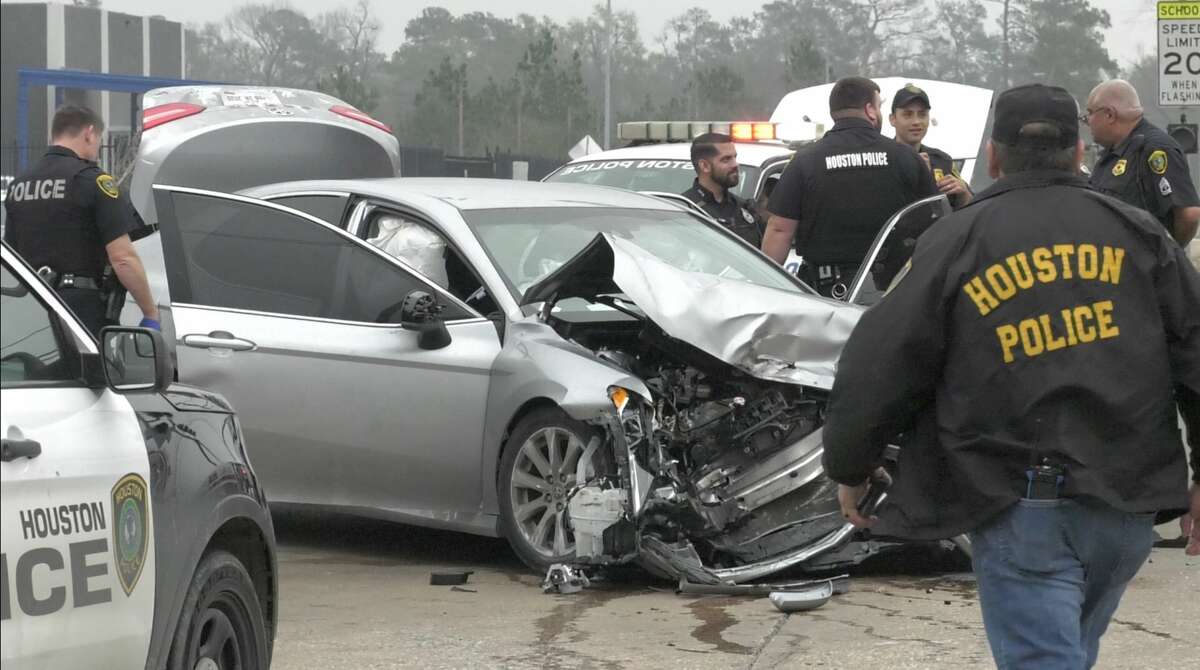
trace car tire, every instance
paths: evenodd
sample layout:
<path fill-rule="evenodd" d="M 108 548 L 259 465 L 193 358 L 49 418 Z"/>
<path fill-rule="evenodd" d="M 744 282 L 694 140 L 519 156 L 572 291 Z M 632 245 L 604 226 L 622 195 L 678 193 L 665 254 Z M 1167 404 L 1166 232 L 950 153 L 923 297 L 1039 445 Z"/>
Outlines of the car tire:
<path fill-rule="evenodd" d="M 268 670 L 270 662 L 270 651 L 265 622 L 252 579 L 243 564 L 233 555 L 221 549 L 206 552 L 195 571 L 185 599 L 173 640 L 167 667 L 173 670 Z"/>
<path fill-rule="evenodd" d="M 550 565 L 574 559 L 574 539 L 566 510 L 567 498 L 575 479 L 575 465 L 589 441 L 600 434 L 599 430 L 572 419 L 556 406 L 536 409 L 521 419 L 510 435 L 501 459 L 498 480 L 498 493 L 502 532 L 519 558 L 536 573 L 545 574 Z M 556 458 L 551 456 L 551 448 L 559 452 Z M 598 461 L 602 458 L 600 449 L 594 458 Z M 533 451 L 543 456 L 539 460 Z M 556 462 L 560 469 L 553 470 Z"/>

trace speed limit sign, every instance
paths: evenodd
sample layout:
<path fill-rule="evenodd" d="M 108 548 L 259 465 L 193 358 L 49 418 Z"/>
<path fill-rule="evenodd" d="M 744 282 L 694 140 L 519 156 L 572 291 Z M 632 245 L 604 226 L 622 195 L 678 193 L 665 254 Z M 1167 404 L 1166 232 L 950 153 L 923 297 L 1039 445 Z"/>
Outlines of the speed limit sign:
<path fill-rule="evenodd" d="M 1200 106 L 1200 1 L 1196 0 L 1172 1 L 1161 1 L 1157 3 L 1158 33 L 1159 106 Z"/>

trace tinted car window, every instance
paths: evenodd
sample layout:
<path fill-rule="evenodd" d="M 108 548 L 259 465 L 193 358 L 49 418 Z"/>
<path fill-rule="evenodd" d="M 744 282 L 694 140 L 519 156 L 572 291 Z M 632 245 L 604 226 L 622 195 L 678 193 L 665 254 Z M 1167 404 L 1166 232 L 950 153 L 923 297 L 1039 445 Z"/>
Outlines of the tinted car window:
<path fill-rule="evenodd" d="M 333 195 L 300 195 L 272 198 L 270 201 L 308 214 L 342 228 L 342 221 L 348 197 Z"/>
<path fill-rule="evenodd" d="M 415 289 L 433 292 L 429 285 L 348 238 L 322 225 L 262 205 L 194 194 L 174 193 L 172 199 L 176 229 L 164 230 L 164 241 L 176 257 L 169 275 L 172 295 L 177 302 L 317 318 L 376 323 L 387 310 L 395 313 L 388 321 L 398 321 L 398 310 L 391 309 Z M 443 315 L 446 319 L 464 318 L 470 314 L 455 305 L 447 305 Z"/>
<path fill-rule="evenodd" d="M 19 386 L 31 382 L 64 381 L 76 379 L 78 375 L 70 357 L 66 355 L 56 316 L 36 296 L 5 264 L 0 271 L 0 312 L 4 313 L 0 325 L 0 382 L 4 387 Z"/>

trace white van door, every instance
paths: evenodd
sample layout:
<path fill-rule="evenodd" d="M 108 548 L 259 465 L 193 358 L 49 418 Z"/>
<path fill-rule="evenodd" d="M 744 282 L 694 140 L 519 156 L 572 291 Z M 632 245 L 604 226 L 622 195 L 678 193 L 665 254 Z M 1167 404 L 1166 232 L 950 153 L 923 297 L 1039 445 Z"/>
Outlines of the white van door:
<path fill-rule="evenodd" d="M 0 332 L 0 430 L 4 436 L 0 464 L 0 536 L 3 597 L 0 601 L 0 655 L 5 667 L 69 668 L 143 668 L 151 636 L 155 583 L 155 568 L 147 452 L 140 425 L 129 402 L 106 388 L 89 388 L 81 378 L 80 353 L 95 354 L 95 344 L 41 283 L 4 247 Z"/>

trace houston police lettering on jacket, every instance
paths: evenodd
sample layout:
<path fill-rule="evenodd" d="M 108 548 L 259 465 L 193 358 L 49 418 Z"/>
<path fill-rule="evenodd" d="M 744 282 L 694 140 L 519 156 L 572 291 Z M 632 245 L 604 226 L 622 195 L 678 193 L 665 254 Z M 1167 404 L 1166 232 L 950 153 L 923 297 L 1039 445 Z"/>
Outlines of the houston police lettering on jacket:
<path fill-rule="evenodd" d="M 706 133 L 694 138 L 691 147 L 691 160 L 697 175 L 692 187 L 682 194 L 727 228 L 749 243 L 757 247 L 762 243 L 762 237 L 759 222 L 752 205 L 736 197 L 730 190 L 738 185 L 739 178 L 736 146 L 730 136 L 718 133 Z"/>
<path fill-rule="evenodd" d="M 965 207 L 937 221 L 920 237 L 908 271 L 858 323 L 840 358 L 824 435 L 826 471 L 837 482 L 844 515 L 856 524 L 871 525 L 854 509 L 887 443 L 905 432 L 890 496 L 875 527 L 884 534 L 933 540 L 970 532 L 985 629 L 1000 668 L 1090 667 L 1095 661 L 1100 638 L 1126 586 L 1151 551 L 1155 513 L 1161 521 L 1188 512 L 1200 516 L 1200 483 L 1187 489 L 1187 464 L 1176 417 L 1176 396 L 1193 437 L 1200 431 L 1200 277 L 1159 223 L 1143 211 L 1093 191 L 1076 171 L 1083 154 L 1074 99 L 1062 88 L 1033 85 L 1005 91 L 997 98 L 992 139 L 988 146 L 989 171 L 1000 179 Z M 1200 524 L 1188 525 L 1190 554 L 1200 554 Z M 1200 482 L 1200 449 L 1193 443 L 1194 480 Z"/>
<path fill-rule="evenodd" d="M 1150 212 L 1181 245 L 1187 245 L 1196 235 L 1200 217 L 1200 201 L 1195 178 L 1189 172 L 1186 158 L 1174 138 L 1144 119 L 1138 93 L 1129 83 L 1122 80 L 1112 80 L 1098 85 L 1089 96 L 1086 110 L 1081 118 L 1090 128 L 1094 140 L 1106 149 L 1097 162 L 1090 176 L 1090 183 L 1095 189 Z"/>
<path fill-rule="evenodd" d="M 93 335 L 106 325 L 106 302 L 111 292 L 128 289 L 146 317 L 142 325 L 158 328 L 158 310 L 149 288 L 144 269 L 129 235 L 140 228 L 132 205 L 113 179 L 96 165 L 104 122 L 90 109 L 66 105 L 56 113 L 52 125 L 51 147 L 35 166 L 14 180 L 5 202 L 8 216 L 5 229 L 5 240 L 56 289 Z M 104 278 L 106 264 L 111 266 L 120 285 Z"/>
<path fill-rule="evenodd" d="M 930 171 L 915 151 L 881 135 L 882 114 L 879 87 L 871 80 L 859 77 L 839 79 L 830 92 L 830 112 L 836 123 L 820 140 L 797 151 L 771 195 L 768 208 L 771 214 L 761 249 L 782 265 L 792 244 L 804 260 L 798 275 L 825 296 L 842 296 L 883 224 L 891 215 L 917 199 L 938 193 Z"/>

